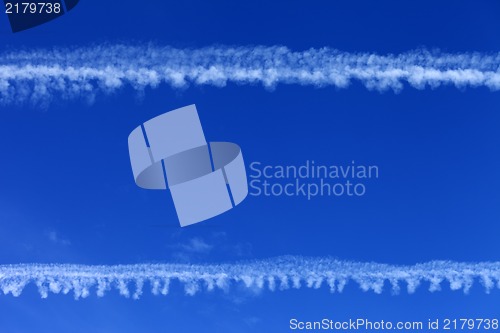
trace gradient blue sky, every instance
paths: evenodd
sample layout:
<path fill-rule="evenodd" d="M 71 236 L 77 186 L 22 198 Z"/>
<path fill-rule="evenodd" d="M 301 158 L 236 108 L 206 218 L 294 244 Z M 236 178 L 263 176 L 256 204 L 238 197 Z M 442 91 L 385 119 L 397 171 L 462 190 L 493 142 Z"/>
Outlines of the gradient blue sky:
<path fill-rule="evenodd" d="M 407 86 L 400 92 L 373 92 L 356 83 L 345 89 L 281 85 L 270 91 L 258 85 L 215 87 L 210 86 L 173 90 L 165 85 L 140 95 L 128 86 L 110 95 L 100 94 L 94 103 L 57 100 L 44 109 L 32 105 L 0 106 L 0 264 L 49 263 L 114 264 L 154 262 L 220 262 L 288 255 L 331 256 L 344 260 L 371 261 L 395 264 L 411 264 L 432 260 L 499 261 L 500 143 L 500 94 L 482 87 L 459 89 L 453 87 L 419 90 Z M 500 3 L 493 1 L 338 1 L 266 1 L 236 2 L 178 1 L 109 1 L 83 0 L 72 12 L 50 23 L 21 33 L 10 33 L 6 16 L 0 16 L 0 51 L 57 46 L 86 46 L 91 44 L 152 42 L 182 48 L 214 45 L 284 45 L 295 51 L 326 46 L 350 52 L 399 53 L 421 48 L 451 52 L 499 52 Z M 155 297 L 146 292 L 139 302 L 123 298 L 112 292 L 106 297 L 74 301 L 71 296 L 53 295 L 42 301 L 33 285 L 28 287 L 21 297 L 0 296 L 0 332 L 287 332 L 290 317 L 313 321 L 326 317 L 342 320 L 363 317 L 373 320 L 423 320 L 450 317 L 484 318 L 498 315 L 499 291 L 486 295 L 478 284 L 469 295 L 447 290 L 434 294 L 421 287 L 414 296 L 364 293 L 351 283 L 342 294 L 330 294 L 327 289 L 272 292 L 234 288 L 230 293 L 212 292 L 190 297 L 174 285 L 168 297 Z M 367 195 L 361 198 L 281 198 L 249 197 L 239 207 L 206 223 L 180 229 L 169 193 L 141 190 L 135 186 L 129 164 L 126 136 L 139 124 L 166 111 L 196 103 L 208 141 L 230 141 L 240 144 L 247 166 L 254 160 L 270 164 L 301 164 L 307 159 L 326 164 L 362 163 L 379 165 L 381 178 L 369 183 Z"/>

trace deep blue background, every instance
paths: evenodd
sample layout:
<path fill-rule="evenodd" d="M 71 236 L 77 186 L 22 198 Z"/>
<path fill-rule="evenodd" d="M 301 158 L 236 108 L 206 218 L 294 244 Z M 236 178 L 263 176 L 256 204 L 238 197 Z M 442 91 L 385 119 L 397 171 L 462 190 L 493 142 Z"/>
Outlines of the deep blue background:
<path fill-rule="evenodd" d="M 500 93 L 481 88 L 458 89 L 451 87 L 422 90 L 407 87 L 401 92 L 372 93 L 357 83 L 346 89 L 279 86 L 272 92 L 259 86 L 230 86 L 223 88 L 199 87 L 177 90 L 164 86 L 140 96 L 129 87 L 111 95 L 100 95 L 92 106 L 80 101 L 56 101 L 46 110 L 31 106 L 1 106 L 0 116 L 0 263 L 51 262 L 95 264 L 111 264 L 173 261 L 214 262 L 285 255 L 334 256 L 340 259 L 406 264 L 442 259 L 461 261 L 499 261 L 500 115 Z M 0 16 L 0 50 L 58 46 L 79 46 L 107 42 L 153 42 L 180 47 L 201 47 L 214 44 L 237 45 L 284 45 L 296 51 L 325 46 L 351 52 L 399 53 L 422 47 L 450 52 L 499 52 L 500 3 L 496 1 L 338 1 L 254 1 L 242 3 L 217 1 L 116 1 L 82 0 L 74 10 L 47 25 L 12 35 L 6 16 Z M 489 317 L 499 315 L 499 291 L 486 296 L 478 284 L 469 295 L 447 291 L 431 294 L 421 287 L 415 295 L 365 294 L 351 283 L 343 294 L 331 294 L 325 289 L 258 293 L 241 290 L 186 296 L 176 285 L 168 297 L 152 297 L 147 291 L 140 301 L 125 300 L 113 292 L 101 299 L 93 297 L 76 302 L 69 296 L 52 296 L 42 301 L 32 285 L 18 298 L 0 296 L 0 332 L 248 332 L 287 332 L 290 317 L 312 320 L 366 317 L 373 320 L 424 320 L 436 317 Z M 241 206 L 208 222 L 180 230 L 169 193 L 139 190 L 134 184 L 128 159 L 127 136 L 137 125 L 163 112 L 196 102 L 208 141 L 231 141 L 241 145 L 247 165 L 254 160 L 270 164 L 300 164 L 309 159 L 323 164 L 372 163 L 380 166 L 380 179 L 369 183 L 367 195 L 361 198 L 282 198 L 249 197 Z M 210 250 L 198 251 L 191 246 L 194 240 L 207 244 Z"/>

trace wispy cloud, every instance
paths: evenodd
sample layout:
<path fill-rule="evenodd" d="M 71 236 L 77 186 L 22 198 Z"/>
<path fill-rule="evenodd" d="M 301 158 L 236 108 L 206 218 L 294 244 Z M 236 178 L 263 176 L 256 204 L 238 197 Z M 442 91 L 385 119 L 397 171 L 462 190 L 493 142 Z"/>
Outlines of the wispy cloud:
<path fill-rule="evenodd" d="M 397 294 L 404 285 L 409 293 L 414 293 L 419 285 L 427 284 L 430 291 L 440 290 L 443 283 L 447 283 L 452 290 L 462 290 L 467 293 L 475 282 L 480 282 L 487 293 L 496 288 L 500 288 L 500 262 L 468 263 L 437 261 L 409 266 L 341 261 L 328 258 L 312 258 L 287 256 L 273 259 L 227 264 L 190 265 L 186 264 L 148 264 L 105 266 L 26 264 L 0 266 L 0 290 L 5 294 L 20 295 L 26 285 L 34 282 L 43 298 L 48 297 L 49 293 L 68 293 L 73 292 L 76 299 L 88 297 L 93 289 L 98 296 L 104 296 L 105 292 L 111 289 L 117 289 L 122 296 L 137 298 L 141 296 L 145 285 L 149 285 L 153 294 L 168 294 L 171 281 L 176 280 L 184 286 L 186 294 L 193 295 L 202 290 L 212 290 L 216 288 L 227 290 L 234 284 L 251 289 L 270 290 L 307 287 L 316 289 L 326 286 L 333 292 L 342 292 L 346 284 L 351 281 L 356 282 L 362 290 L 382 293 L 386 285 L 390 285 L 393 292 Z"/>
<path fill-rule="evenodd" d="M 187 243 L 183 244 L 179 244 L 179 247 L 183 250 L 190 253 L 207 253 L 211 251 L 213 247 L 213 246 L 204 241 L 203 239 L 194 237 L 196 238 L 194 238 L 190 239 Z"/>
<path fill-rule="evenodd" d="M 88 47 L 43 49 L 26 51 L 13 51 L 0 54 L 0 102 L 5 103 L 46 103 L 55 97 L 69 99 L 78 97 L 92 101 L 98 92 L 111 92 L 128 85 L 140 91 L 148 87 L 155 88 L 162 84 L 177 88 L 184 88 L 190 85 L 211 85 L 222 87 L 229 83 L 244 84 L 260 84 L 266 87 L 273 87 L 279 84 L 294 84 L 316 86 L 331 86 L 345 88 L 355 80 L 370 89 L 399 91 L 406 84 L 419 89 L 449 85 L 457 87 L 486 87 L 492 90 L 500 90 L 500 54 L 466 53 L 446 53 L 417 50 L 395 55 L 382 55 L 370 53 L 348 53 L 329 48 L 311 49 L 304 51 L 294 51 L 282 46 L 246 46 L 236 47 L 218 46 L 195 49 L 183 49 L 146 44 L 137 46 L 127 45 L 106 45 Z"/>
<path fill-rule="evenodd" d="M 67 246 L 71 245 L 71 241 L 67 239 L 62 237 L 58 232 L 54 230 L 49 230 L 51 231 L 47 231 L 46 234 L 47 237 L 52 243 L 60 245 Z"/>
<path fill-rule="evenodd" d="M 185 242 L 171 245 L 167 246 L 173 250 L 172 256 L 176 261 L 181 262 L 191 262 L 195 258 L 203 257 L 208 255 L 212 250 L 214 246 L 208 243 L 202 238 L 194 237 Z"/>

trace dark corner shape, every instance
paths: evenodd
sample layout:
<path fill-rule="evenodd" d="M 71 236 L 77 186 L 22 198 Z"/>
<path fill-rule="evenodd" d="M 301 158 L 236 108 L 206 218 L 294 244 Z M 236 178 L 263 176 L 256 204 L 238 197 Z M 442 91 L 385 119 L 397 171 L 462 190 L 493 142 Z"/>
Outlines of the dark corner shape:
<path fill-rule="evenodd" d="M 29 29 L 40 25 L 46 23 L 63 15 L 74 8 L 79 2 L 79 0 L 45 0 L 45 2 L 41 1 L 19 0 L 4 0 L 5 8 L 5 12 L 8 16 L 11 28 L 14 33 Z M 34 4 L 36 11 L 34 14 L 30 13 L 29 8 L 25 14 L 25 5 L 22 4 L 30 3 Z M 41 7 L 41 3 L 45 3 L 45 6 Z"/>

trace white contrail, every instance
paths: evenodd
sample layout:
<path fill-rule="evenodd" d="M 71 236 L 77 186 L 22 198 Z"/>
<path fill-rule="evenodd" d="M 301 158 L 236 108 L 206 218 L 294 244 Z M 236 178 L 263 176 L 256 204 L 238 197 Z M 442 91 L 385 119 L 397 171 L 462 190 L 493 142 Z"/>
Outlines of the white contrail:
<path fill-rule="evenodd" d="M 194 49 L 183 49 L 146 44 L 142 45 L 99 45 L 91 47 L 59 48 L 24 51 L 11 51 L 0 54 L 0 103 L 22 103 L 28 101 L 35 103 L 45 103 L 54 97 L 69 98 L 82 97 L 91 101 L 99 91 L 110 92 L 127 85 L 141 91 L 147 87 L 156 87 L 163 83 L 175 88 L 193 85 L 205 85 L 224 86 L 229 83 L 244 84 L 261 84 L 266 87 L 273 87 L 279 84 L 297 84 L 301 85 L 347 87 L 352 81 L 358 81 L 370 89 L 381 90 L 392 89 L 396 91 L 402 89 L 405 83 L 418 89 L 448 85 L 459 87 L 486 87 L 492 90 L 500 90 L 500 54 L 464 53 L 443 53 L 420 50 L 394 55 L 382 55 L 367 53 L 348 53 L 329 48 L 313 49 L 295 52 L 286 47 L 278 46 L 235 47 L 217 46 Z"/>
<path fill-rule="evenodd" d="M 175 280 L 184 286 L 186 294 L 193 295 L 201 290 L 212 290 L 216 288 L 227 290 L 233 285 L 238 283 L 248 288 L 269 289 L 269 290 L 306 287 L 311 288 L 320 288 L 325 285 L 333 292 L 341 292 L 349 281 L 355 281 L 362 290 L 381 293 L 390 286 L 394 293 L 398 293 L 401 286 L 406 286 L 408 293 L 414 293 L 420 284 L 428 285 L 430 291 L 440 290 L 442 282 L 448 284 L 451 290 L 462 290 L 467 293 L 475 282 L 480 282 L 488 293 L 496 287 L 500 289 L 500 262 L 472 263 L 461 263 L 445 261 L 438 261 L 408 266 L 340 261 L 329 258 L 288 257 L 228 264 L 207 264 L 199 265 L 177 264 L 149 264 L 102 266 L 95 266 L 60 264 L 34 264 L 4 265 L 0 266 L 0 289 L 5 294 L 20 295 L 26 285 L 33 283 L 37 286 L 42 298 L 46 298 L 50 292 L 66 294 L 73 291 L 75 299 L 88 297 L 93 290 L 99 296 L 103 296 L 107 290 L 116 289 L 122 296 L 139 298 L 147 284 L 153 294 L 168 294 L 170 283 Z"/>

